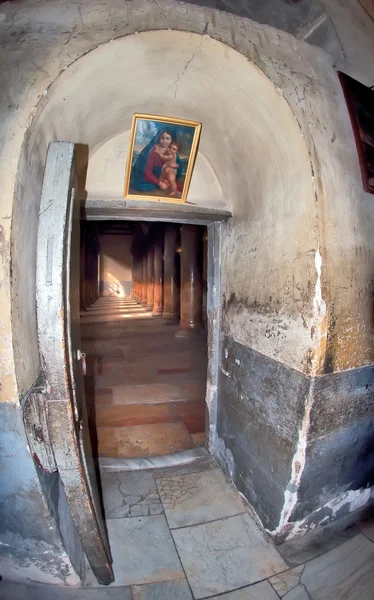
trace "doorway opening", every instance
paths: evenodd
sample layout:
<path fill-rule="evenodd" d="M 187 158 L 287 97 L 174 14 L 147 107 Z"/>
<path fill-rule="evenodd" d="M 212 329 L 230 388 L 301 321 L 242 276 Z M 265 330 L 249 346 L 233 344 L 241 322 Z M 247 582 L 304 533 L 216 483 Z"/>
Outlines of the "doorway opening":
<path fill-rule="evenodd" d="M 82 349 L 86 357 L 85 390 L 93 455 L 96 460 L 139 459 L 196 452 L 205 446 L 207 357 L 207 228 L 199 225 L 126 221 L 81 221 L 81 279 L 80 284 Z"/>

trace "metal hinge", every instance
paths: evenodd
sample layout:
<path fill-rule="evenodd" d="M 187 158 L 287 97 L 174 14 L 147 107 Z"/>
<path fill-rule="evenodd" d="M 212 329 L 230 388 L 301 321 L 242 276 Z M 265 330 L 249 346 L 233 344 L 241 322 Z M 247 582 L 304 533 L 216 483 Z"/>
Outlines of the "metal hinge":
<path fill-rule="evenodd" d="M 44 388 L 41 377 L 39 378 L 21 401 L 21 405 L 23 409 L 23 418 L 27 437 L 31 454 L 37 466 L 44 471 L 51 472 L 57 471 L 57 468 L 51 443 L 49 434 L 45 400 L 43 393 Z"/>

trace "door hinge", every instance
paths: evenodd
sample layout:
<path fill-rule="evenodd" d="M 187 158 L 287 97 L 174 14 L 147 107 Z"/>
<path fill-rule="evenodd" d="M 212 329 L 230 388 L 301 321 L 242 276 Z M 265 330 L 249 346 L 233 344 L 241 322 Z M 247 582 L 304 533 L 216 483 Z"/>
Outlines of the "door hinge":
<path fill-rule="evenodd" d="M 30 451 L 36 465 L 44 471 L 49 472 L 57 471 L 57 468 L 49 434 L 45 400 L 43 393 L 44 386 L 39 378 L 21 401 L 21 405 L 23 409 L 23 418 Z"/>

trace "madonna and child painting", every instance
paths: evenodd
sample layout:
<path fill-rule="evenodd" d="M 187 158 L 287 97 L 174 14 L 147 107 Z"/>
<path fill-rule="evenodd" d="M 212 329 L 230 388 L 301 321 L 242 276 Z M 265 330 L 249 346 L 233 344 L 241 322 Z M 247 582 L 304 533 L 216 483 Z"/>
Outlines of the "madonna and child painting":
<path fill-rule="evenodd" d="M 130 145 L 126 173 L 124 196 L 128 198 L 159 201 L 180 202 L 185 202 L 187 195 L 197 150 L 201 127 L 201 123 L 171 118 L 134 113 L 130 139 Z"/>

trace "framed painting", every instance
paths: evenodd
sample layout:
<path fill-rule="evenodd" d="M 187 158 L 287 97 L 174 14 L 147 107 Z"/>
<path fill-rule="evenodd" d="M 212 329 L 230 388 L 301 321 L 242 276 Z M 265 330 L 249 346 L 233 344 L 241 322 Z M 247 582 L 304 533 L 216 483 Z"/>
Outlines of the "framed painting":
<path fill-rule="evenodd" d="M 342 86 L 352 125 L 359 161 L 363 186 L 364 190 L 374 194 L 374 91 L 345 74 L 339 71 L 338 75 Z"/>
<path fill-rule="evenodd" d="M 190 182 L 197 152 L 202 123 L 174 118 L 143 114 L 133 114 L 128 157 L 125 178 L 124 197 L 132 199 L 148 200 L 166 202 L 185 202 L 187 197 Z"/>

